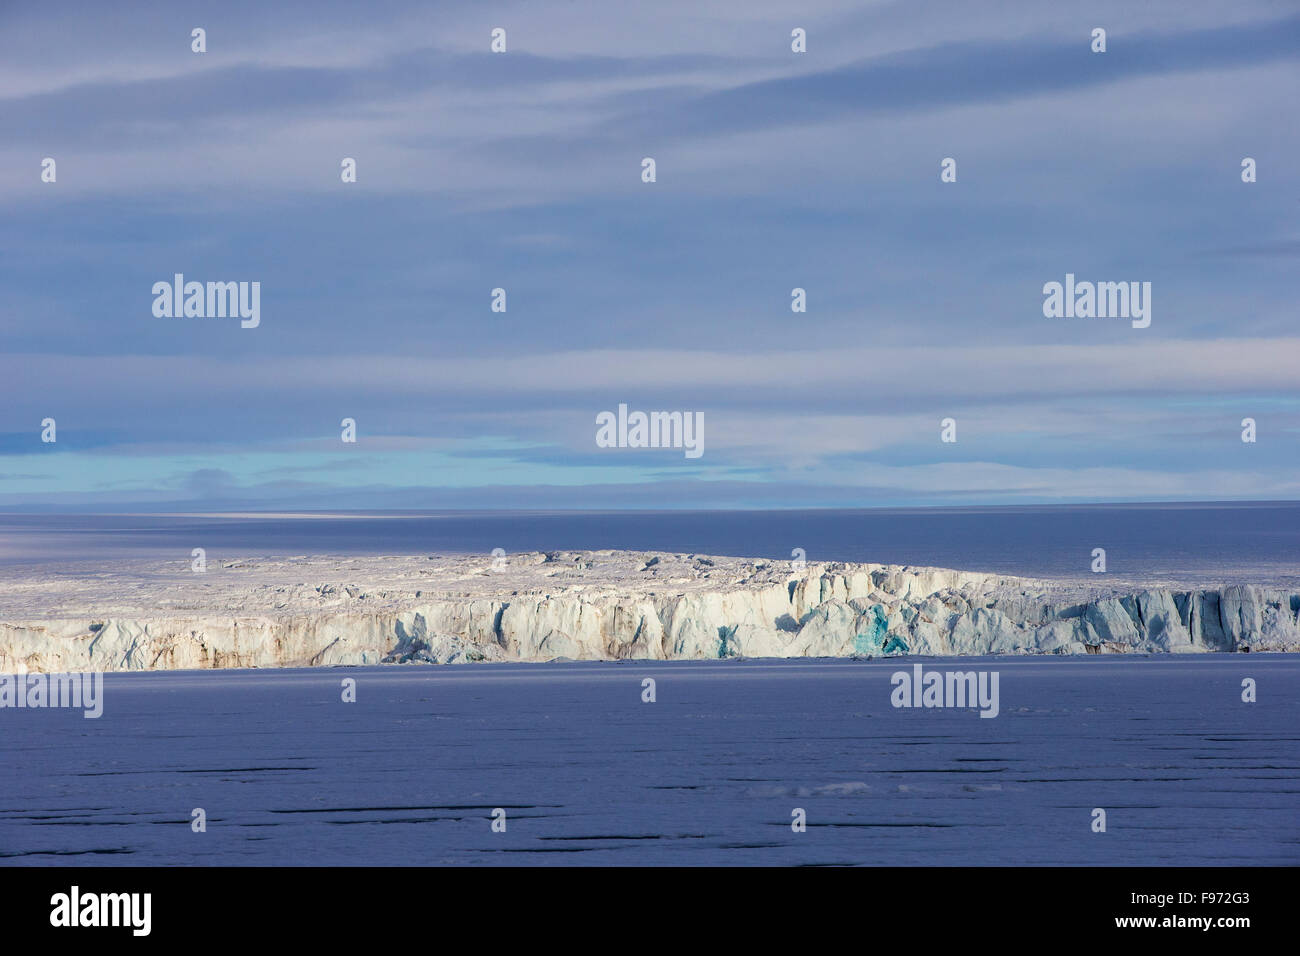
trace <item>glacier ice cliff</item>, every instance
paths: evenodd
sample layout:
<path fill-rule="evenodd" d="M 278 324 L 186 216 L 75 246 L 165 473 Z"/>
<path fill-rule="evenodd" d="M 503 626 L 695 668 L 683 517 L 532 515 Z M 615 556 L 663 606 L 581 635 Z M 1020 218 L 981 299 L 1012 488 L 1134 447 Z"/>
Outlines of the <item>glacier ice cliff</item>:
<path fill-rule="evenodd" d="M 811 563 L 794 572 L 790 562 L 679 554 L 595 551 L 516 554 L 498 569 L 490 556 L 252 558 L 214 564 L 203 574 L 190 573 L 187 563 L 125 563 L 110 570 L 74 567 L 9 569 L 0 577 L 0 673 L 230 668 L 571 659 L 712 659 L 734 657 L 1242 652 L 1300 650 L 1300 592 L 1242 584 L 1194 589 L 1108 585 L 1101 587 L 964 571 L 869 564 Z"/>

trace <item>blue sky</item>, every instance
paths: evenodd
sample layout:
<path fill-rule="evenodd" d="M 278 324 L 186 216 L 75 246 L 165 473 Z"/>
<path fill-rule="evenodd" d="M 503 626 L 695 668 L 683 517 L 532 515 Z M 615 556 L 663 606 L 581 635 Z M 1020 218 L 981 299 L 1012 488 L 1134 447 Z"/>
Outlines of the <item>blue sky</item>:
<path fill-rule="evenodd" d="M 522 0 L 516 3 L 229 3 L 0 5 L 0 508 L 76 509 L 789 507 L 1300 498 L 1300 340 L 1297 311 L 1300 12 L 1292 2 L 716 3 L 597 4 L 586 0 Z M 1153 322 L 1044 318 L 1042 286 L 1069 273 L 1093 281 L 1150 281 Z M 179 272 L 197 280 L 261 282 L 261 322 L 154 317 L 151 286 Z M 618 407 L 702 413 L 705 452 L 596 447 L 595 416 Z M 507 53 L 488 52 L 493 27 L 507 29 Z M 357 159 L 358 182 L 340 182 L 341 158 Z M 808 312 L 790 312 L 791 288 L 807 289 Z M 957 420 L 957 443 L 940 443 L 940 419 Z M 190 52 L 192 28 L 206 29 L 208 53 Z M 957 159 L 957 182 L 940 183 L 942 158 Z M 357 420 L 358 442 L 340 442 L 342 418 Z M 792 28 L 807 30 L 807 53 L 790 52 Z M 508 312 L 489 310 L 494 287 L 507 289 Z M 1241 182 L 1242 158 L 1257 160 L 1258 182 Z M 57 160 L 57 182 L 40 181 L 42 158 Z M 1244 417 L 1257 420 L 1258 442 L 1240 441 Z M 1107 29 L 1107 52 L 1090 51 L 1093 28 Z M 656 158 L 657 182 L 640 181 L 644 156 Z M 57 420 L 57 443 L 40 442 L 44 418 Z"/>

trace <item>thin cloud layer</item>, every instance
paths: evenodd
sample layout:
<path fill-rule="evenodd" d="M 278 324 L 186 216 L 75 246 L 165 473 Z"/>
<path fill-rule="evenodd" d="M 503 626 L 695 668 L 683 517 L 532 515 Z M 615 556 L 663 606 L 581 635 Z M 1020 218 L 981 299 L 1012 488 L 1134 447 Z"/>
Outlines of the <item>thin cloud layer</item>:
<path fill-rule="evenodd" d="M 310 15 L 252 4 L 178 6 L 162 16 L 145 4 L 0 11 L 0 380 L 0 507 L 373 507 L 386 494 L 403 507 L 773 506 L 1294 497 L 1300 432 L 1300 342 L 1294 322 L 1296 95 L 1300 90 L 1300 20 L 1286 3 L 1010 4 L 996 14 L 950 3 L 656 5 L 653 11 L 530 1 L 491 8 L 403 3 L 313 5 Z M 619 407 L 703 414 L 705 452 L 596 446 L 595 416 Z M 154 315 L 152 287 L 179 274 L 198 282 L 259 282 L 261 323 Z M 1082 281 L 1151 283 L 1151 323 L 1043 315 L 1044 284 Z M 192 27 L 208 29 L 208 53 L 190 52 Z M 508 29 L 507 53 L 489 52 L 492 28 Z M 790 51 L 792 28 L 807 30 L 807 53 Z M 1107 52 L 1091 52 L 1093 28 L 1107 29 Z M 357 182 L 341 181 L 343 158 L 356 159 Z M 57 182 L 41 181 L 44 158 L 57 160 Z M 656 159 L 656 181 L 642 182 L 642 158 Z M 341 442 L 344 418 L 356 422 L 357 443 Z M 45 419 L 57 420 L 57 442 L 41 442 Z M 940 181 L 943 159 L 955 159 L 956 182 Z M 1241 442 L 1245 418 L 1257 422 L 1257 442 Z M 807 311 L 791 312 L 793 289 L 803 289 Z M 941 441 L 943 420 L 955 422 L 956 442 Z"/>

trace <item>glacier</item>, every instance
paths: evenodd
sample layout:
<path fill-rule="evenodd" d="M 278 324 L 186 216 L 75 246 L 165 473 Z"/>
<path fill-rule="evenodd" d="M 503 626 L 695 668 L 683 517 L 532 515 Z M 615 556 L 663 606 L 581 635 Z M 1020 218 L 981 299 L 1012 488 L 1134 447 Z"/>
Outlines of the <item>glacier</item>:
<path fill-rule="evenodd" d="M 122 562 L 109 569 L 76 565 L 6 569 L 0 580 L 0 673 L 18 673 L 563 660 L 651 660 L 757 658 L 1300 651 L 1300 592 L 1241 583 L 1212 588 L 1115 582 L 1095 585 L 936 568 L 833 562 L 793 567 L 790 561 L 633 551 L 558 551 L 514 554 L 505 560 L 469 555 L 245 558 L 216 562 L 203 573 L 190 572 L 188 562 Z"/>

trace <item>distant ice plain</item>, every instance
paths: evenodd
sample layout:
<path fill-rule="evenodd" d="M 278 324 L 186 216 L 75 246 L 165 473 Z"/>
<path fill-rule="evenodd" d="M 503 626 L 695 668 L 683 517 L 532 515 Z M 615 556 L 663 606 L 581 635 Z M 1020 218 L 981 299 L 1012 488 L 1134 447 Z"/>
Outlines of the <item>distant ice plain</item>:
<path fill-rule="evenodd" d="M 923 659 L 926 669 L 1000 672 L 1000 716 L 982 720 L 974 710 L 894 709 L 889 676 L 915 659 L 521 664 L 107 674 L 104 717 L 86 721 L 78 710 L 0 711 L 0 864 L 147 865 L 573 864 L 594 865 L 1293 865 L 1300 862 L 1300 660 L 1293 655 L 1228 655 Z M 201 806 L 207 813 L 207 833 L 191 832 L 191 811 Z M 1258 702 L 1241 702 L 1242 678 L 1257 680 Z M 357 703 L 341 702 L 341 681 L 357 679 Z M 791 811 L 807 810 L 807 833 L 791 832 Z M 645 676 L 657 680 L 655 704 L 640 700 Z M 1092 810 L 1106 809 L 1107 833 L 1092 832 Z M 491 811 L 507 812 L 507 832 L 491 832 Z"/>

